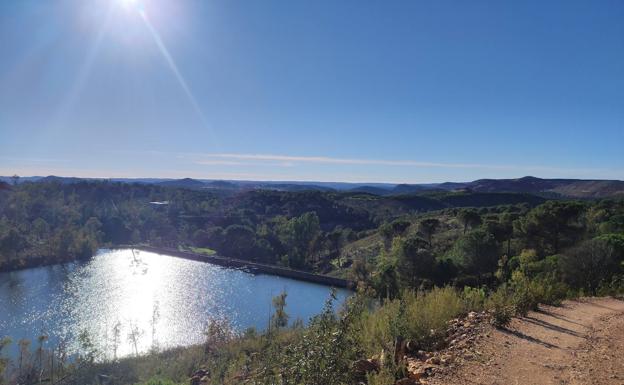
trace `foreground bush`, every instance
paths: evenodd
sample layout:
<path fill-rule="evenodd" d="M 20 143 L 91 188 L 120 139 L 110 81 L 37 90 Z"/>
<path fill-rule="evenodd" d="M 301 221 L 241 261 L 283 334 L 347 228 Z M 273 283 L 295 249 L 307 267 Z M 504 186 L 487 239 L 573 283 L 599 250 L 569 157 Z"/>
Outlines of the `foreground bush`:
<path fill-rule="evenodd" d="M 506 285 L 503 285 L 491 294 L 488 300 L 487 306 L 492 315 L 492 322 L 497 327 L 506 327 L 510 322 L 516 311 L 511 291 L 509 289 Z"/>
<path fill-rule="evenodd" d="M 356 320 L 361 315 L 361 304 L 358 298 L 352 299 L 343 313 L 339 317 L 334 313 L 333 302 L 337 299 L 333 295 L 327 302 L 323 312 L 312 319 L 309 326 L 290 344 L 283 349 L 273 379 L 284 385 L 297 385 L 301 384 L 318 385 L 337 385 L 353 383 L 354 378 L 351 368 L 354 361 L 361 357 L 362 353 L 359 342 L 359 332 Z"/>
<path fill-rule="evenodd" d="M 384 353 L 393 352 L 397 343 L 401 340 L 411 340 L 423 349 L 432 349 L 438 347 L 443 340 L 448 323 L 452 319 L 470 311 L 482 310 L 485 302 L 485 291 L 477 289 L 466 289 L 462 293 L 451 287 L 435 288 L 428 292 L 405 291 L 401 298 L 386 302 L 382 305 L 364 312 L 361 319 L 361 343 L 368 356 L 379 356 Z"/>

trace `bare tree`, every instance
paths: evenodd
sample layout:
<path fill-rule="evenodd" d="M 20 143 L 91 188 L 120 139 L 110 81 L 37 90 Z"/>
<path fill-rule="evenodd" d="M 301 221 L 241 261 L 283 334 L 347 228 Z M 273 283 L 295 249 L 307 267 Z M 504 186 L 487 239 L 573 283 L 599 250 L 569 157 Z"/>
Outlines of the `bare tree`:
<path fill-rule="evenodd" d="M 158 344 L 156 340 L 156 325 L 157 323 L 160 318 L 159 303 L 160 302 L 156 301 L 153 306 L 153 308 L 152 317 L 150 321 L 151 327 L 152 351 L 157 351 L 158 347 Z"/>
<path fill-rule="evenodd" d="M 137 325 L 131 324 L 130 327 L 130 331 L 128 334 L 128 341 L 131 342 L 134 348 L 135 355 L 139 356 L 138 355 L 138 344 L 140 339 L 144 333 Z"/>
<path fill-rule="evenodd" d="M 113 327 L 112 333 L 112 337 L 113 359 L 117 361 L 117 351 L 120 344 L 121 332 L 121 322 L 117 321 Z"/>

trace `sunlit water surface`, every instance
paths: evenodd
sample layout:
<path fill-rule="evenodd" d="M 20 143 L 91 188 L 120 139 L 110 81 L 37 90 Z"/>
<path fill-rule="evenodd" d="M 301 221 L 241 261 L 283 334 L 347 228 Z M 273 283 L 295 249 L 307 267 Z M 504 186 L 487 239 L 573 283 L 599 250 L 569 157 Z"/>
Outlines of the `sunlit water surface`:
<path fill-rule="evenodd" d="M 8 336 L 14 341 L 24 338 L 35 341 L 38 336 L 44 334 L 50 337 L 49 345 L 56 345 L 62 340 L 70 353 L 80 350 L 78 335 L 85 330 L 105 357 L 112 357 L 115 347 L 118 356 L 132 354 L 135 349 L 130 333 L 134 329 L 139 353 L 154 347 L 161 348 L 198 343 L 202 341 L 207 323 L 212 319 L 226 319 L 239 331 L 253 326 L 261 330 L 267 327 L 271 312 L 271 299 L 283 290 L 287 291 L 287 311 L 292 320 L 299 318 L 305 321 L 320 312 L 331 291 L 325 286 L 269 275 L 254 275 L 246 272 L 159 254 L 126 250 L 101 250 L 94 258 L 87 262 L 37 268 L 8 273 L 0 273 L 0 336 Z M 338 304 L 343 303 L 349 294 L 348 290 L 338 290 Z M 113 336 L 115 325 L 119 325 L 118 339 Z"/>

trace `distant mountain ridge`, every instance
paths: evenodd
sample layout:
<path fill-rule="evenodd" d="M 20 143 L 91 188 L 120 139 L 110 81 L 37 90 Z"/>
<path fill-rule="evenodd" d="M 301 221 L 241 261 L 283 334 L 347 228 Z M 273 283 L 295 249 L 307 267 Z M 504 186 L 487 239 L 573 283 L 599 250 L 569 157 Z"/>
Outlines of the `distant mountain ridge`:
<path fill-rule="evenodd" d="M 184 179 L 169 180 L 158 182 L 157 184 L 165 186 L 174 187 L 187 188 L 191 189 L 207 187 L 205 183 L 201 181 L 189 178 L 182 178 Z"/>
<path fill-rule="evenodd" d="M 398 195 L 421 194 L 435 192 L 469 191 L 484 193 L 524 193 L 555 197 L 584 199 L 614 197 L 624 197 L 624 181 L 616 180 L 551 179 L 545 179 L 529 176 L 513 179 L 481 179 L 470 182 L 452 182 L 421 184 L 359 183 L 335 182 L 262 181 L 212 180 L 186 178 L 178 179 L 136 178 L 112 178 L 107 180 L 117 182 L 158 184 L 163 186 L 193 189 L 208 189 L 234 191 L 243 190 L 255 190 L 304 191 L 308 190 L 323 191 L 344 191 L 377 195 Z M 49 176 L 45 177 L 21 177 L 20 182 L 52 181 L 64 184 L 75 183 L 86 180 L 106 180 L 99 178 L 87 178 Z M 13 178 L 8 177 L 0 177 L 0 181 L 12 184 Z"/>
<path fill-rule="evenodd" d="M 530 176 L 516 179 L 483 179 L 474 181 L 467 184 L 464 188 L 479 192 L 519 192 L 536 194 L 537 193 L 553 193 L 564 197 L 583 198 L 601 198 L 620 195 L 624 196 L 624 181 L 614 180 L 590 180 L 568 179 L 543 179 Z"/>

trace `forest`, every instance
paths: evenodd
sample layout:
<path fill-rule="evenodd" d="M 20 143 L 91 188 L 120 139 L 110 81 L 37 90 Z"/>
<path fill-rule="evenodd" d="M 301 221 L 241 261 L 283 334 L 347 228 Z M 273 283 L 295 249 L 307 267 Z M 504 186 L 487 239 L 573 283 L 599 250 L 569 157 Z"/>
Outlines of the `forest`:
<path fill-rule="evenodd" d="M 542 198 L 525 194 L 455 193 L 382 197 L 371 194 L 309 191 L 293 192 L 258 190 L 235 193 L 229 190 L 195 190 L 149 184 L 112 183 L 103 181 L 67 183 L 51 181 L 47 182 L 28 182 L 11 185 L 4 182 L 0 187 L 0 269 L 4 270 L 90 257 L 99 247 L 144 243 L 157 246 L 211 248 L 226 256 L 282 265 L 313 271 L 328 272 L 334 268 L 331 262 L 339 255 L 344 246 L 377 231 L 377 227 L 395 219 L 433 210 L 470 206 L 482 207 L 503 204 L 531 207 L 543 202 Z"/>

